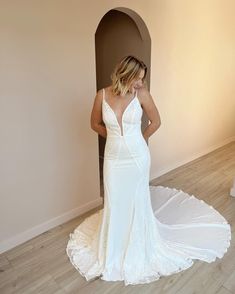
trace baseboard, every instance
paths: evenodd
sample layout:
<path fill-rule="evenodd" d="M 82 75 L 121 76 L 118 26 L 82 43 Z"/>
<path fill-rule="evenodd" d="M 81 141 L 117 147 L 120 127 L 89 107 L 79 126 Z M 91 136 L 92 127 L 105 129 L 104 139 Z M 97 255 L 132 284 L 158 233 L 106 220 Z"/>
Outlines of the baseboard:
<path fill-rule="evenodd" d="M 235 141 L 235 136 L 234 136 L 227 139 L 204 150 L 195 154 L 194 154 L 185 160 L 177 162 L 174 164 L 151 174 L 151 177 L 150 182 L 155 179 L 179 167 L 184 165 L 209 153 L 215 151 L 215 150 L 228 144 Z"/>
<path fill-rule="evenodd" d="M 101 197 L 93 201 L 91 201 L 70 211 L 63 214 L 48 221 L 38 225 L 32 228 L 14 236 L 14 237 L 4 240 L 0 242 L 0 254 L 5 252 L 17 246 L 22 244 L 27 241 L 53 228 L 66 222 L 92 209 L 97 207 L 103 203 L 103 198 Z"/>

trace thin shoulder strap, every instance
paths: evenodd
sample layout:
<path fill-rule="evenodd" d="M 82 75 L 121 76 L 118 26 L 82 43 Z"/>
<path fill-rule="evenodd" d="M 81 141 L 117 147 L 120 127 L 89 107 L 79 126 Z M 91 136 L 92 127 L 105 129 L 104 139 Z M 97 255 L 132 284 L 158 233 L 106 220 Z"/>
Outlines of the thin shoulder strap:
<path fill-rule="evenodd" d="M 105 100 L 105 89 L 103 87 L 103 100 Z"/>

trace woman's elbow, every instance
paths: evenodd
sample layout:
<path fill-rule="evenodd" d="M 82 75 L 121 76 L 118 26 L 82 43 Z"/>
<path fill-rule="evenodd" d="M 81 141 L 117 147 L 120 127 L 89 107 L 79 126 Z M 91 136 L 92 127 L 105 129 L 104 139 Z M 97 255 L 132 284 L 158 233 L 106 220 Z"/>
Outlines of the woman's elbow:
<path fill-rule="evenodd" d="M 90 125 L 91 129 L 95 131 L 96 133 L 99 128 L 100 124 L 101 123 L 96 122 L 95 123 L 94 121 L 90 123 Z"/>
<path fill-rule="evenodd" d="M 153 122 L 154 127 L 155 125 L 155 130 L 156 130 L 160 127 L 161 123 L 161 121 L 159 120 L 155 122 Z"/>
<path fill-rule="evenodd" d="M 161 119 L 159 115 L 157 122 L 157 124 L 158 128 L 159 128 L 161 124 Z"/>
<path fill-rule="evenodd" d="M 91 129 L 95 131 L 96 129 L 96 123 L 95 122 L 91 120 L 90 123 L 90 125 Z"/>

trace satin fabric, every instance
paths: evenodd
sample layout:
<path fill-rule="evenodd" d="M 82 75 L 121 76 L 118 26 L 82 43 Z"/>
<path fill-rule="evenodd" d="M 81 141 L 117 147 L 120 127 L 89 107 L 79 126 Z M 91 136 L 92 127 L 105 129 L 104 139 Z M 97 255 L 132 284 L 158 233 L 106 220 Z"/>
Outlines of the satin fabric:
<path fill-rule="evenodd" d="M 158 279 L 162 276 L 167 276 L 185 270 L 193 265 L 193 260 L 198 259 L 209 263 L 215 261 L 216 257 L 222 258 L 230 245 L 231 235 L 231 228 L 224 217 L 210 205 L 194 196 L 177 189 L 161 186 L 149 186 L 149 177 L 151 160 L 149 148 L 141 133 L 141 119 L 143 112 L 137 93 L 127 106 L 121 118 L 117 118 L 116 114 L 105 98 L 105 89 L 103 89 L 102 111 L 103 119 L 107 129 L 107 136 L 104 155 L 103 177 L 104 183 L 104 208 L 85 219 L 70 235 L 66 250 L 72 264 L 87 281 L 97 278 L 107 281 L 124 281 L 125 285 L 149 283 Z"/>

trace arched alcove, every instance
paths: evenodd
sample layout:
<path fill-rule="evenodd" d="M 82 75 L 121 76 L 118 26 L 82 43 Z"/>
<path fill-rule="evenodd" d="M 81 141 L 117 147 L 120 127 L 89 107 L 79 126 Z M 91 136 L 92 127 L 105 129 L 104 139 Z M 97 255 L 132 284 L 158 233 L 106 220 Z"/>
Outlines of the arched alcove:
<path fill-rule="evenodd" d="M 148 68 L 147 77 L 147 82 L 148 88 L 150 88 L 151 56 L 151 39 L 147 28 L 142 18 L 135 12 L 128 8 L 122 7 L 118 7 L 109 11 L 103 16 L 98 25 L 95 35 L 96 72 L 97 90 L 98 90 L 111 84 L 110 75 L 116 63 L 123 57 L 127 55 L 132 54 L 144 61 Z M 106 140 L 102 137 L 98 135 L 99 157 L 99 165 L 101 196 L 103 196 L 103 161 L 104 149 Z M 143 112 L 142 121 L 142 130 L 147 126 L 148 122 L 147 116 Z"/>

